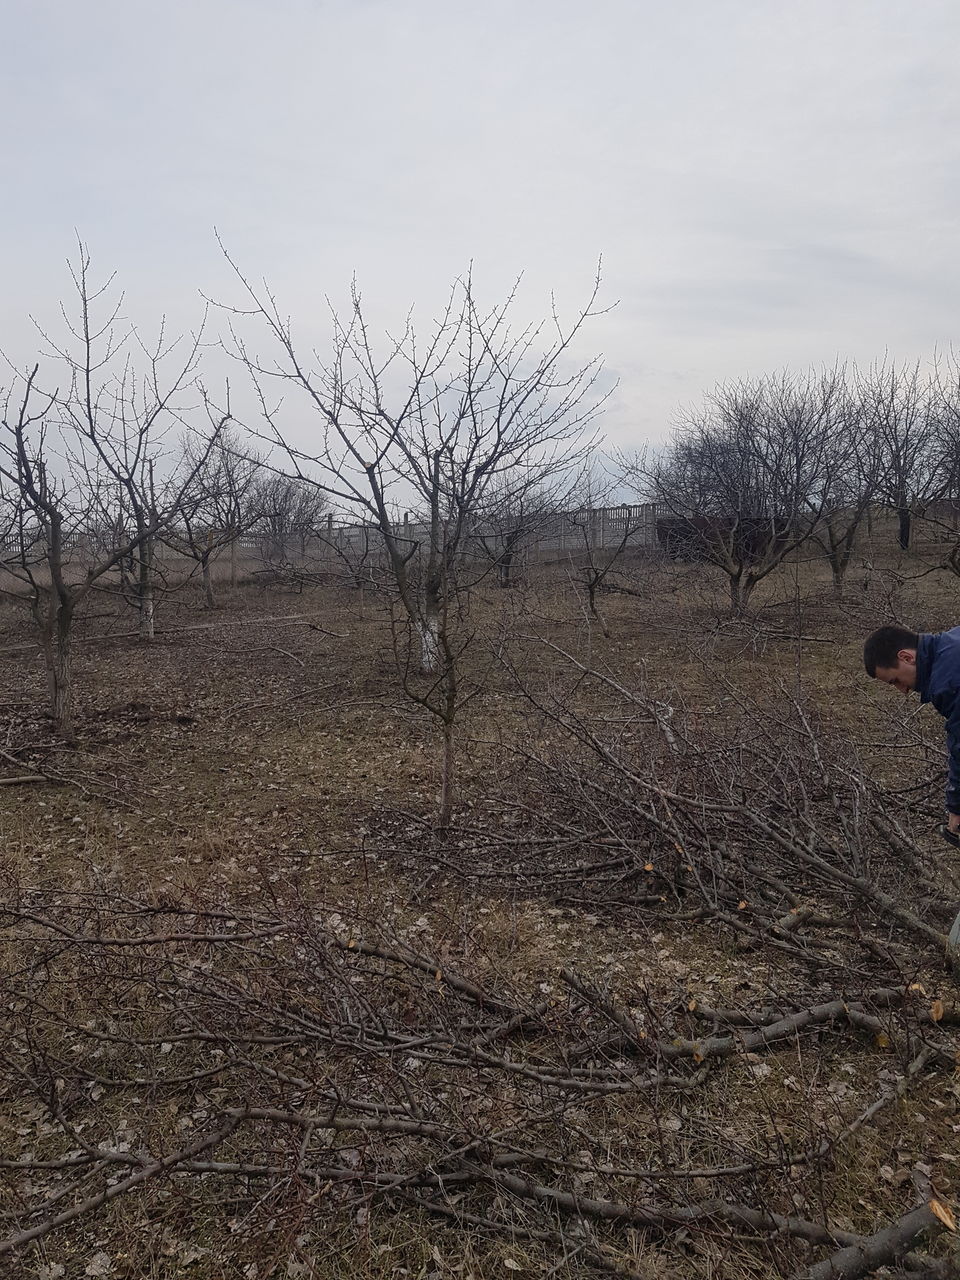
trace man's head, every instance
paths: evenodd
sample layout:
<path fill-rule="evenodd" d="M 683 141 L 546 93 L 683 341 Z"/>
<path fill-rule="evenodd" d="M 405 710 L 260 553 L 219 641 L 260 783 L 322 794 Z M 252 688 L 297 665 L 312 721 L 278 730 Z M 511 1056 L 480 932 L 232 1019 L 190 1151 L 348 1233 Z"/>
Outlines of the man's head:
<path fill-rule="evenodd" d="M 868 675 L 905 692 L 915 689 L 917 677 L 916 662 L 919 634 L 899 625 L 887 625 L 873 632 L 867 639 L 864 646 L 864 664 Z"/>

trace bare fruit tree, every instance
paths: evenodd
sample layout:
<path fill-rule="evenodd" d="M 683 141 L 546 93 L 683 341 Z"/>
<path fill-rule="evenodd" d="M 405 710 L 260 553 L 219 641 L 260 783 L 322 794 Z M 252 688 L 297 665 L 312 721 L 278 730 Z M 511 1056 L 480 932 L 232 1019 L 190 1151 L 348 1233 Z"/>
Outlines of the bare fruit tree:
<path fill-rule="evenodd" d="M 11 516 L 1 589 L 10 597 L 28 607 L 36 625 L 47 668 L 50 709 L 56 733 L 68 740 L 74 736 L 72 633 L 77 612 L 94 589 L 117 588 L 111 576 L 127 563 L 137 566 L 134 582 L 142 637 L 153 635 L 153 561 L 158 536 L 176 517 L 193 476 L 192 470 L 175 479 L 163 474 L 162 435 L 172 423 L 184 425 L 200 403 L 210 424 L 207 436 L 211 448 L 226 420 L 209 405 L 197 381 L 201 336 L 194 334 L 177 360 L 174 345 L 161 336 L 151 350 L 141 344 L 135 328 L 118 329 L 119 303 L 107 306 L 104 320 L 95 320 L 94 312 L 113 280 L 95 288 L 89 281 L 90 258 L 81 244 L 78 263 L 71 270 L 76 293 L 76 320 L 67 319 L 68 337 L 61 343 L 44 334 L 44 360 L 25 372 L 16 372 L 5 399 L 0 435 L 0 499 Z"/>
<path fill-rule="evenodd" d="M 212 445 L 208 438 L 184 436 L 182 472 L 193 477 L 183 495 L 178 520 L 164 538 L 176 550 L 195 561 L 200 571 L 206 608 L 216 608 L 211 567 L 225 549 L 230 554 L 230 586 L 237 585 L 237 554 L 240 537 L 255 527 L 262 516 L 263 463 L 260 456 L 247 450 L 236 431 L 222 430 Z"/>
<path fill-rule="evenodd" d="M 525 491 L 518 486 L 515 480 L 495 489 L 488 495 L 474 535 L 477 546 L 495 571 L 498 585 L 503 588 L 515 587 L 524 554 L 537 537 L 553 524 L 567 505 L 572 490 L 564 475 L 562 486 L 538 487 Z"/>
<path fill-rule="evenodd" d="M 943 567 L 960 577 L 960 361 L 954 353 L 945 359 L 934 361 L 934 369 L 927 388 L 927 398 L 931 440 L 928 466 L 934 473 L 928 490 L 932 497 L 914 512 L 926 535 L 922 556 L 928 567 L 924 572 Z"/>
<path fill-rule="evenodd" d="M 922 514 L 930 503 L 940 496 L 948 479 L 943 470 L 936 379 L 924 376 L 919 365 L 878 364 L 859 377 L 859 393 L 864 409 L 866 430 L 877 440 L 881 458 L 878 492 L 880 497 L 896 514 L 898 526 L 898 544 L 903 551 L 909 549 L 914 516 Z"/>
<path fill-rule="evenodd" d="M 262 322 L 278 353 L 274 364 L 263 363 L 238 336 L 234 350 L 255 379 L 267 436 L 284 449 L 298 476 L 309 479 L 380 533 L 400 602 L 418 638 L 422 671 L 435 674 L 442 662 L 439 636 L 445 601 L 457 592 L 457 564 L 491 497 L 501 504 L 511 489 L 525 493 L 578 467 L 589 451 L 584 431 L 602 403 L 597 391 L 600 360 L 573 363 L 572 348 L 588 320 L 598 313 L 599 274 L 586 303 L 567 326 L 558 315 L 516 331 L 510 325 L 517 289 L 492 308 L 482 308 L 469 275 L 455 282 L 444 310 L 421 339 L 409 317 L 402 334 L 376 346 L 370 335 L 359 292 L 353 287 L 348 316 L 334 315 L 331 359 L 323 363 L 302 352 L 272 293 L 259 291 L 237 272 L 246 290 L 252 313 Z M 274 388 L 299 390 L 316 423 L 313 445 L 298 445 L 275 402 Z M 414 539 L 402 517 L 411 508 L 423 519 L 422 533 Z"/>
<path fill-rule="evenodd" d="M 311 542 L 321 538 L 329 516 L 329 503 L 325 492 L 309 481 L 270 470 L 261 470 L 256 479 L 251 496 L 255 517 L 250 528 L 259 536 L 262 556 L 268 564 L 283 572 L 289 567 L 295 557 L 303 564 L 306 560 Z"/>
<path fill-rule="evenodd" d="M 229 413 L 217 415 L 207 401 L 198 380 L 203 326 L 187 338 L 169 338 L 162 322 L 155 339 L 148 345 L 137 329 L 121 322 L 122 294 L 109 300 L 113 277 L 98 286 L 91 282 L 89 253 L 81 244 L 76 268 L 71 268 L 76 296 L 77 321 L 67 321 L 69 336 L 63 343 L 44 335 L 50 351 L 67 375 L 69 390 L 56 398 L 71 470 L 85 477 L 93 521 L 130 545 L 131 572 L 122 579 L 125 597 L 137 613 L 140 640 L 153 640 L 158 570 L 159 532 L 181 508 L 184 488 L 212 445 Z M 185 413 L 195 411 L 198 403 L 205 407 L 210 426 L 191 466 L 175 475 L 166 447 L 169 434 L 186 425 Z"/>
<path fill-rule="evenodd" d="M 744 610 L 756 586 L 812 534 L 830 500 L 834 475 L 830 465 L 830 447 L 842 407 L 842 383 L 836 371 L 798 375 L 783 374 L 718 387 L 702 409 L 679 426 L 667 448 L 649 464 L 627 469 L 626 479 L 666 509 L 668 516 L 657 525 L 669 549 L 676 555 L 705 560 L 728 577 L 731 612 Z"/>
<path fill-rule="evenodd" d="M 571 509 L 564 514 L 564 520 L 574 533 L 576 581 L 586 594 L 587 620 L 598 624 L 604 637 L 609 638 L 611 633 L 607 617 L 599 605 L 603 593 L 638 594 L 637 588 L 625 580 L 623 570 L 628 551 L 643 543 L 643 534 L 653 523 L 653 511 L 649 503 L 634 505 L 614 502 L 614 494 L 624 474 L 634 477 L 643 465 L 640 458 L 627 459 L 622 455 L 612 461 L 612 469 L 606 473 L 598 467 L 585 474 L 575 493 Z"/>
<path fill-rule="evenodd" d="M 830 490 L 813 537 L 823 551 L 831 570 L 836 600 L 842 599 L 846 574 L 856 546 L 859 533 L 880 490 L 884 464 L 882 441 L 871 427 L 869 410 L 859 386 L 840 391 L 841 401 L 827 445 L 825 466 Z"/>
<path fill-rule="evenodd" d="M 379 533 L 394 590 L 421 674 L 441 683 L 437 698 L 427 701 L 445 727 L 441 824 L 449 817 L 452 792 L 453 722 L 462 640 L 449 633 L 463 617 L 462 592 L 477 570 L 469 561 L 469 542 L 491 508 L 556 483 L 582 466 L 593 444 L 586 431 L 604 399 L 598 392 L 599 359 L 575 362 L 572 348 L 598 307 L 599 272 L 586 303 L 566 325 L 554 308 L 549 318 L 516 330 L 511 325 L 518 289 L 490 308 L 481 305 L 470 274 L 455 282 L 443 311 L 422 337 L 409 317 L 402 334 L 374 343 L 356 287 L 346 317 L 333 315 L 332 353 L 325 363 L 303 351 L 272 293 L 256 288 L 238 272 L 252 312 L 272 340 L 276 354 L 272 364 L 254 354 L 243 338 L 236 336 L 234 352 L 249 369 L 259 396 L 263 435 L 284 450 L 293 469 Z M 298 391 L 316 423 L 311 444 L 297 443 L 277 401 L 290 390 Z M 413 512 L 413 523 L 404 523 L 403 512 Z"/>

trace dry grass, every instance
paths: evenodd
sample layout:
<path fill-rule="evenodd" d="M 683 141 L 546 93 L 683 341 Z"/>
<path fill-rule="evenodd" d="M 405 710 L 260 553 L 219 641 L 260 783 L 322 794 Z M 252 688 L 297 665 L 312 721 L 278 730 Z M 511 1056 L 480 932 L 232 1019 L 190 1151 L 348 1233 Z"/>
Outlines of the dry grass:
<path fill-rule="evenodd" d="M 5 1156 L 55 1158 L 74 1148 L 62 1117 L 89 1143 L 143 1142 L 154 1154 L 173 1151 L 223 1109 L 268 1097 L 271 1070 L 310 1078 L 309 1098 L 334 1080 L 355 1091 L 362 1074 L 354 1058 L 325 1044 L 262 1050 L 213 1083 L 157 1084 L 212 1067 L 208 1048 L 164 1039 L 179 1024 L 168 965 L 212 965 L 215 974 L 262 984 L 263 997 L 318 1019 L 332 1017 L 321 979 L 308 979 L 317 956 L 356 937 L 409 948 L 524 1012 L 545 1004 L 548 1012 L 500 1050 L 520 1064 L 564 1064 L 572 1044 L 603 1040 L 612 1026 L 602 1006 L 579 999 L 560 976 L 571 968 L 610 1005 L 669 1041 L 707 1034 L 691 1004 L 750 1010 L 803 993 L 819 999 L 870 985 L 835 968 L 818 975 L 768 946 L 750 946 L 712 919 L 678 920 L 678 912 L 589 900 L 506 860 L 507 807 L 519 799 L 560 816 L 565 797 L 548 794 L 550 762 L 570 755 L 561 734 L 530 707 L 562 689 L 566 707 L 621 730 L 619 703 L 573 683 L 567 655 L 672 706 L 708 735 L 743 730 L 744 705 L 777 718 L 788 695 L 815 709 L 826 741 L 854 744 L 868 774 L 896 787 L 918 786 L 904 820 L 933 866 L 941 855 L 930 837 L 942 759 L 938 725 L 871 687 L 858 672 L 861 636 L 893 606 L 930 627 L 948 625 L 956 590 L 948 578 L 902 583 L 903 567 L 878 568 L 842 610 L 831 603 L 820 571 L 800 564 L 762 587 L 751 622 L 728 623 L 705 570 L 648 568 L 629 577 L 634 593 L 604 599 L 609 638 L 592 622 L 562 565 L 532 589 L 477 597 L 474 616 L 483 622 L 469 659 L 485 688 L 462 718 L 460 802 L 454 831 L 439 839 L 430 826 L 438 785 L 436 731 L 402 695 L 385 616 L 376 599 L 331 589 L 300 594 L 229 593 L 209 630 L 169 630 L 149 649 L 111 636 L 123 620 L 91 619 L 76 650 L 80 746 L 68 751 L 51 741 L 41 714 L 42 671 L 15 612 L 3 617 L 6 750 L 51 776 L 51 786 L 0 787 L 0 838 L 11 925 L 3 949 L 10 1072 L 1 1098 Z M 462 1212 L 512 1223 L 515 1235 L 455 1223 L 360 1187 L 203 1176 L 158 1178 L 6 1258 L 9 1274 L 54 1280 L 55 1276 L 301 1278 L 585 1276 L 600 1253 L 624 1274 L 683 1278 L 788 1275 L 825 1250 L 718 1222 L 647 1230 L 628 1223 L 582 1225 L 493 1188 L 469 1187 L 456 1202 Z M 835 1028 L 789 1038 L 760 1053 L 739 1053 L 695 1089 L 589 1095 L 575 1105 L 548 1089 L 535 1096 L 504 1069 L 390 1062 L 388 1096 L 440 1100 L 445 1121 L 478 1132 L 511 1125 L 567 1163 L 561 1184 L 582 1196 L 638 1204 L 673 1194 L 602 1169 L 680 1169 L 778 1160 L 842 1133 L 871 1103 L 904 1080 L 908 1015 L 890 1014 L 889 1040 Z M 955 1075 L 932 1065 L 904 1084 L 899 1096 L 820 1162 L 681 1184 L 690 1204 L 725 1195 L 867 1235 L 912 1206 L 917 1164 L 927 1167 L 942 1200 L 955 1193 L 960 1112 Z M 21 914 L 84 928 L 77 893 L 93 913 L 123 900 L 153 908 L 164 929 L 213 910 L 242 919 L 301 920 L 279 943 L 158 945 L 94 958 Z M 378 1015 L 414 1029 L 442 1024 L 451 1038 L 475 1010 L 437 999 L 443 981 L 382 959 L 347 956 L 328 973 L 355 985 Z M 893 924 L 863 916 L 931 1001 L 956 997 L 936 953 Z M 293 1158 L 302 1135 L 250 1129 L 228 1138 L 217 1159 Z M 47 1193 L 49 1175 L 6 1171 L 1 1207 L 9 1218 Z M 412 1139 L 378 1154 L 358 1144 L 357 1161 L 381 1169 L 437 1157 Z M 43 1017 L 19 1004 L 25 969 L 44 953 Z M 191 986 L 197 1019 L 224 1019 L 222 996 Z M 76 1030 L 122 1026 L 127 1046 L 103 1045 Z M 212 621 L 188 608 L 170 609 L 160 629 Z M 487 641 L 500 637 L 521 680 L 489 659 Z M 628 1055 L 596 1059 L 598 1073 L 628 1071 Z M 875 963 L 838 935 L 852 966 Z M 341 1160 L 353 1160 L 355 1139 L 335 1142 Z M 563 1242 L 524 1238 L 548 1225 Z M 643 736 L 634 744 L 638 763 L 653 758 Z M 875 987 L 892 978 L 877 960 Z M 811 887 L 809 901 L 838 905 Z"/>

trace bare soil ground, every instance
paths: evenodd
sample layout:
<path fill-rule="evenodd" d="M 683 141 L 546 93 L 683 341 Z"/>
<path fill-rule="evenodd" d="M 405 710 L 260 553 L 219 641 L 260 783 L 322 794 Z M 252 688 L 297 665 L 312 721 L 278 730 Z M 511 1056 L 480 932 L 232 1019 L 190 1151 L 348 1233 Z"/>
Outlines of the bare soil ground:
<path fill-rule="evenodd" d="M 473 602 L 458 742 L 459 798 L 452 829 L 435 830 L 440 735 L 428 714 L 404 695 L 383 600 L 344 589 L 227 592 L 214 615 L 171 600 L 149 647 L 121 635 L 130 622 L 111 615 L 84 619 L 75 654 L 80 743 L 69 749 L 53 740 L 43 714 L 44 674 L 23 615 L 0 616 L 0 781 L 34 773 L 46 780 L 0 786 L 4 1071 L 0 1089 L 0 1274 L 34 1277 L 418 1277 L 557 1276 L 725 1277 L 960 1274 L 949 1221 L 960 1180 L 959 1002 L 940 940 L 960 904 L 960 858 L 937 839 L 943 775 L 942 724 L 861 675 L 861 637 L 894 609 L 932 631 L 956 622 L 957 587 L 935 574 L 912 583 L 875 565 L 839 607 L 810 566 L 792 566 L 762 590 L 749 621 L 725 620 L 705 569 L 645 567 L 628 576 L 632 594 L 605 596 L 606 637 L 563 570 L 516 591 L 481 591 Z"/>

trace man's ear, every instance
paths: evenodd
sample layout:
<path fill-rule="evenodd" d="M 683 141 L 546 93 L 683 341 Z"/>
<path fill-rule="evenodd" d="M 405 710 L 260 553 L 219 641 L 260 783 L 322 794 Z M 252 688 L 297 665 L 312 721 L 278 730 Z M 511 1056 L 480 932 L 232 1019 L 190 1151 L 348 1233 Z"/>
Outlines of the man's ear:
<path fill-rule="evenodd" d="M 904 648 L 897 652 L 898 663 L 910 666 L 916 665 L 916 650 Z"/>

